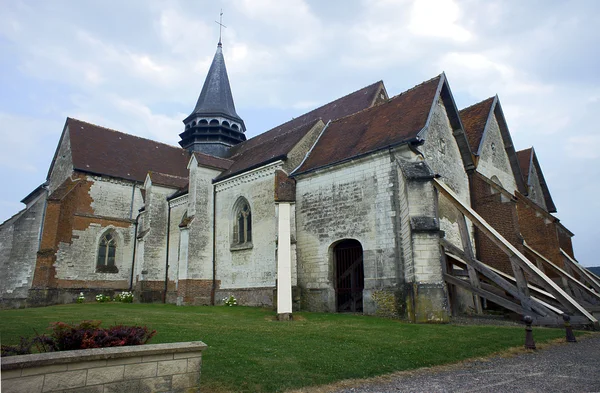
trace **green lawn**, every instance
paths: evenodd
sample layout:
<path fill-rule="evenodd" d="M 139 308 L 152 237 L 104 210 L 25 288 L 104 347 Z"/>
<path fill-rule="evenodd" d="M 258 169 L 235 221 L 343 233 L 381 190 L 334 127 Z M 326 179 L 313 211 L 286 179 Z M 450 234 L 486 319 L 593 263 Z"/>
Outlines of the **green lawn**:
<path fill-rule="evenodd" d="M 296 320 L 292 322 L 278 322 L 274 320 L 274 312 L 267 309 L 243 307 L 179 307 L 171 305 L 123 304 L 77 304 L 15 310 L 0 310 L 0 331 L 3 344 L 16 344 L 21 335 L 32 336 L 34 328 L 41 334 L 51 321 L 76 322 L 88 319 L 102 320 L 105 327 L 118 323 L 144 325 L 158 331 L 151 343 L 201 340 L 209 346 L 203 355 L 202 384 L 205 391 L 237 391 L 270 392 L 330 383 L 343 379 L 371 377 L 396 371 L 455 362 L 468 358 L 488 355 L 512 347 L 523 346 L 525 329 L 517 327 L 434 325 L 418 325 L 373 317 L 341 314 L 295 313 Z M 534 329 L 535 341 L 540 343 L 564 336 L 563 329 L 540 329 Z"/>

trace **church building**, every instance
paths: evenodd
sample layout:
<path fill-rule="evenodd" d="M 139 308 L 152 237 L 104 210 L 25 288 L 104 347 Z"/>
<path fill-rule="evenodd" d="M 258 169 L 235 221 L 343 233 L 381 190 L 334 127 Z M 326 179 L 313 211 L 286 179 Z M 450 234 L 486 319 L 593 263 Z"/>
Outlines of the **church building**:
<path fill-rule="evenodd" d="M 597 324 L 596 316 L 600 309 L 600 279 L 577 264 L 571 241 L 572 233 L 555 217 L 556 210 L 534 148 L 516 151 L 497 95 L 462 110 L 457 109 L 446 74 L 439 75 L 391 98 L 380 80 L 247 140 L 246 126 L 235 107 L 220 41 L 195 107 L 183 121 L 178 148 L 72 118 L 67 118 L 45 182 L 22 200 L 27 207 L 0 225 L 0 291 L 3 307 L 26 307 L 74 302 L 81 291 L 90 299 L 100 292 L 111 296 L 131 289 L 137 302 L 163 302 L 181 305 L 219 305 L 232 294 L 241 305 L 274 307 L 282 320 L 298 310 L 363 313 L 398 318 L 414 322 L 447 322 L 452 314 L 502 308 L 519 315 L 530 314 L 538 324 L 559 324 L 562 315 L 571 314 L 575 322 Z"/>

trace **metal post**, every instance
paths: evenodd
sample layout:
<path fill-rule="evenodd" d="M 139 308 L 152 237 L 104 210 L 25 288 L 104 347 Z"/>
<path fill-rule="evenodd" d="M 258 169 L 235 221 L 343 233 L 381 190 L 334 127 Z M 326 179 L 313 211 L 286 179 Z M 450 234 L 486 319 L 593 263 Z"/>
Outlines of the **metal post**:
<path fill-rule="evenodd" d="M 566 342 L 577 342 L 571 327 L 570 322 L 571 317 L 565 313 L 564 315 L 563 313 L 563 318 L 566 331 Z"/>
<path fill-rule="evenodd" d="M 535 350 L 537 348 L 536 347 L 533 336 L 532 329 L 531 325 L 533 321 L 533 320 L 532 316 L 526 315 L 523 319 L 526 324 L 525 348 L 527 349 L 531 349 Z"/>

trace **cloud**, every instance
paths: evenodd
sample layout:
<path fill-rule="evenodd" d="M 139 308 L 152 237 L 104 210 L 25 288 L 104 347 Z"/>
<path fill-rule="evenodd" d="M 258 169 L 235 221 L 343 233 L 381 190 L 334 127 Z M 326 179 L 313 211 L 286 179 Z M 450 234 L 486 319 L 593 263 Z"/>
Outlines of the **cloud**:
<path fill-rule="evenodd" d="M 408 26 L 409 31 L 415 35 L 433 37 L 460 42 L 465 42 L 473 39 L 473 34 L 458 23 L 461 11 L 458 5 L 452 0 L 416 0 L 413 4 L 410 14 L 410 20 Z"/>
<path fill-rule="evenodd" d="M 586 135 L 581 135 L 574 137 L 567 138 L 567 143 L 565 147 L 565 150 L 569 156 L 574 159 L 596 159 L 600 158 L 600 135 Z"/>

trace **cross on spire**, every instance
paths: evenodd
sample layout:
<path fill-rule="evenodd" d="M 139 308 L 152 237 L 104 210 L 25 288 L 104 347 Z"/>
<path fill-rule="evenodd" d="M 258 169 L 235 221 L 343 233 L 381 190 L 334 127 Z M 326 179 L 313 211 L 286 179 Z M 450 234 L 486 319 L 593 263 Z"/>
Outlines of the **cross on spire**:
<path fill-rule="evenodd" d="M 223 27 L 227 28 L 228 27 L 222 24 L 222 19 L 223 13 L 221 8 L 220 16 L 220 20 L 219 22 L 215 21 L 215 23 L 219 24 L 219 39 L 218 46 L 220 46 L 222 45 L 221 41 L 222 31 L 222 27 Z"/>

